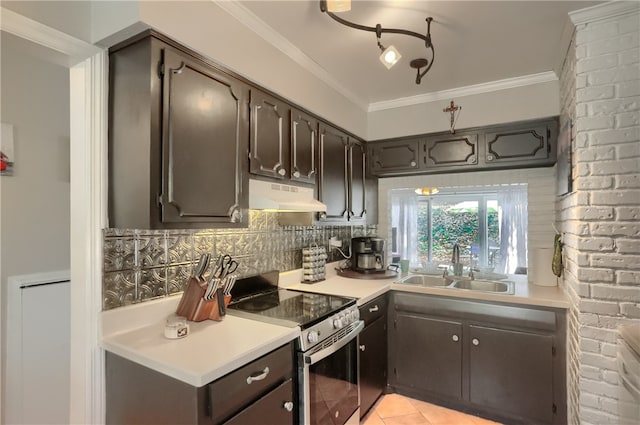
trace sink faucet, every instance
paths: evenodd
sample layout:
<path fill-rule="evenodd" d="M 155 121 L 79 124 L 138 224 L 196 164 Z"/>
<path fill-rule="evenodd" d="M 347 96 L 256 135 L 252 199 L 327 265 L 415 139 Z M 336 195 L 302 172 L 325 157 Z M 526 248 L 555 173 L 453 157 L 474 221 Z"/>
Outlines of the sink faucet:
<path fill-rule="evenodd" d="M 452 261 L 453 265 L 453 274 L 456 276 L 461 276 L 462 274 L 462 265 L 460 262 L 460 250 L 459 246 L 456 242 L 453 247 Z"/>
<path fill-rule="evenodd" d="M 453 247 L 452 262 L 454 264 L 458 264 L 460 261 L 460 253 L 459 246 L 456 242 Z"/>

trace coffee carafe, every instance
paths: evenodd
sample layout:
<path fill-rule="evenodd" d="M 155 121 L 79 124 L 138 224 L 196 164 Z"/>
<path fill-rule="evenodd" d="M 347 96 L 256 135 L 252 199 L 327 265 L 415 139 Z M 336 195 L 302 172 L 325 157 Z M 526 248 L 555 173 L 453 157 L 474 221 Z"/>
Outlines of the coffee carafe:
<path fill-rule="evenodd" d="M 384 247 L 384 240 L 374 236 L 369 237 L 356 237 L 351 239 L 351 269 L 358 272 L 364 273 L 381 272 L 385 272 Z"/>

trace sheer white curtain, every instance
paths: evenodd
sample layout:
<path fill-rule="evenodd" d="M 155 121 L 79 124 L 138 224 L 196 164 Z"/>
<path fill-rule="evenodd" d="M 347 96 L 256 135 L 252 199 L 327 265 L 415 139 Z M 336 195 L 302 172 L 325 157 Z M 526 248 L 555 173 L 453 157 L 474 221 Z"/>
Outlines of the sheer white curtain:
<path fill-rule="evenodd" d="M 418 257 L 417 252 L 418 228 L 417 230 L 418 202 L 418 196 L 413 189 L 398 189 L 392 191 L 391 195 L 392 217 L 392 227 L 396 228 L 397 241 L 397 253 L 400 254 L 401 259 L 409 259 L 411 264 L 417 264 Z"/>
<path fill-rule="evenodd" d="M 498 203 L 501 208 L 500 227 L 500 258 L 497 266 L 496 271 L 500 273 L 513 274 L 517 267 L 526 267 L 527 263 L 527 223 L 528 219 L 527 198 L 527 185 L 513 187 L 498 193 Z"/>

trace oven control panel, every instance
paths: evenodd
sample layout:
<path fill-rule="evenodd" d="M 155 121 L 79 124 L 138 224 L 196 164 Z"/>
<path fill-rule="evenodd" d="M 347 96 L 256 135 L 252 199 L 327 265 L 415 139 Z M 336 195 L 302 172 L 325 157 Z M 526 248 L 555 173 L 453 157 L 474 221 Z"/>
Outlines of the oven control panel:
<path fill-rule="evenodd" d="M 303 330 L 300 340 L 301 350 L 305 351 L 321 342 L 328 337 L 345 327 L 359 320 L 359 310 L 356 305 L 352 305 L 328 317 L 322 321 L 310 327 Z"/>

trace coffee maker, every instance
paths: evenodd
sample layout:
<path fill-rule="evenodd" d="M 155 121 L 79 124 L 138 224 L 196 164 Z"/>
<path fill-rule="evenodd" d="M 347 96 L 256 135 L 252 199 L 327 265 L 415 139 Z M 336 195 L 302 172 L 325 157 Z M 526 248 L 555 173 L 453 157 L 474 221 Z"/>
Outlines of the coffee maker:
<path fill-rule="evenodd" d="M 351 239 L 351 269 L 357 272 L 366 273 L 385 272 L 384 247 L 384 240 L 374 236 L 372 237 L 356 237 Z"/>

